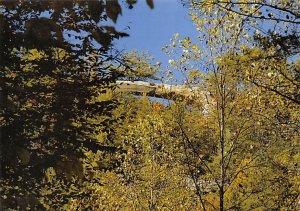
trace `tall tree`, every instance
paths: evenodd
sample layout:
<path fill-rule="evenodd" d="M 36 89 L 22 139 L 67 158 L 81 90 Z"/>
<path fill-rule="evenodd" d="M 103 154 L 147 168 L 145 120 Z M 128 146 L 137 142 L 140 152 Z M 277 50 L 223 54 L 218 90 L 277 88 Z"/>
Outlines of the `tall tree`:
<path fill-rule="evenodd" d="M 1 1 L 0 6 L 0 33 L 1 103 L 1 203 L 1 209 L 17 208 L 24 209 L 28 205 L 42 207 L 37 201 L 39 197 L 39 186 L 45 171 L 50 168 L 56 169 L 62 178 L 69 178 L 73 176 L 84 178 L 81 159 L 85 157 L 84 150 L 98 151 L 116 151 L 117 147 L 112 144 L 103 143 L 98 137 L 103 131 L 108 130 L 112 120 L 107 118 L 116 106 L 116 101 L 101 97 L 116 79 L 116 75 L 110 65 L 117 61 L 112 50 L 112 40 L 129 35 L 103 23 L 109 19 L 115 22 L 123 11 L 117 0 L 109 1 Z M 63 180 L 64 184 L 69 187 L 69 180 Z M 132 5 L 133 1 L 128 1 L 128 5 Z"/>
<path fill-rule="evenodd" d="M 293 77 L 293 73 L 288 70 L 286 61 L 281 56 L 277 63 L 272 62 L 275 57 L 261 57 L 269 54 L 264 51 L 252 48 L 248 49 L 244 46 L 244 52 L 252 52 L 252 54 L 243 54 L 233 50 L 227 51 L 230 43 L 220 44 L 214 48 L 213 44 L 207 49 L 203 49 L 196 44 L 191 42 L 190 38 L 179 40 L 179 35 L 175 35 L 171 45 L 164 47 L 171 56 L 174 51 L 180 56 L 171 62 L 173 70 L 179 69 L 186 75 L 185 80 L 186 86 L 195 86 L 207 96 L 206 100 L 207 106 L 194 104 L 203 114 L 198 120 L 198 128 L 204 133 L 199 136 L 216 147 L 209 160 L 204 160 L 200 150 L 194 147 L 190 131 L 193 127 L 184 123 L 184 119 L 189 119 L 188 112 L 184 111 L 180 122 L 183 139 L 194 154 L 190 153 L 185 157 L 195 158 L 190 160 L 190 165 L 200 171 L 204 169 L 202 174 L 191 173 L 190 175 L 199 191 L 196 192 L 204 210 L 219 210 L 232 209 L 243 210 L 259 208 L 266 209 L 297 209 L 297 183 L 293 181 L 298 175 L 295 165 L 299 159 L 299 144 L 295 145 L 295 141 L 299 135 L 299 106 L 287 98 L 282 96 L 275 92 L 270 92 L 244 78 L 249 77 L 248 71 L 260 82 L 274 85 L 274 73 L 280 71 L 288 77 Z M 280 77 L 277 82 L 282 92 L 288 94 L 297 92 L 297 86 L 287 79 Z M 258 64 L 255 69 L 243 61 L 251 61 L 253 65 L 259 62 L 255 58 L 256 53 L 260 54 L 259 59 L 264 59 L 268 72 L 263 72 L 267 69 Z M 201 72 L 196 67 L 203 67 L 206 63 L 207 73 Z M 211 57 L 207 58 L 204 51 L 210 52 Z M 283 186 L 275 186 L 275 181 L 280 182 Z M 286 165 L 286 160 L 290 160 L 293 165 Z M 179 45 L 179 51 L 175 47 Z M 275 74 L 277 78 L 280 74 Z M 200 165 L 196 165 L 197 161 Z"/>
<path fill-rule="evenodd" d="M 299 84 L 299 69 L 296 61 L 299 56 L 300 50 L 300 36 L 299 31 L 300 19 L 299 6 L 298 1 L 285 1 L 281 0 L 271 1 L 207 1 L 197 0 L 185 1 L 181 1 L 191 9 L 190 14 L 196 25 L 198 30 L 201 34 L 202 45 L 207 49 L 211 49 L 207 54 L 209 59 L 212 55 L 215 58 L 224 53 L 232 50 L 242 53 L 246 42 L 248 46 L 258 47 L 264 50 L 266 56 L 253 58 L 251 64 L 254 60 L 258 63 L 263 64 L 284 61 L 288 60 L 286 71 L 290 72 L 289 77 L 286 79 L 286 73 L 282 70 L 277 69 L 277 74 L 281 77 L 285 77 L 289 87 L 295 86 L 298 90 Z M 256 75 L 251 75 L 251 81 L 256 85 L 267 90 L 278 94 L 294 103 L 300 104 L 297 91 L 290 93 L 279 85 L 277 79 L 270 83 L 265 83 L 259 79 L 256 80 Z M 266 75 L 268 71 L 264 71 Z"/>
<path fill-rule="evenodd" d="M 216 34 L 224 36 L 223 38 L 219 37 L 219 41 L 214 42 L 218 42 L 222 41 L 227 42 L 234 39 L 236 41 L 251 38 L 253 34 L 273 38 L 280 37 L 288 42 L 284 43 L 281 41 L 276 43 L 284 49 L 284 45 L 290 45 L 290 41 L 299 39 L 299 32 L 297 29 L 300 23 L 300 15 L 298 2 L 294 0 L 290 1 L 281 0 L 269 1 L 251 1 L 247 0 L 239 1 L 227 1 L 219 0 L 215 1 L 197 0 L 183 0 L 182 3 L 189 6 L 192 10 L 191 15 L 196 22 L 196 24 L 200 27 L 199 30 L 206 34 L 207 38 L 215 36 Z M 203 25 L 207 25 L 206 28 L 209 29 L 206 33 L 201 29 Z M 215 32 L 210 35 L 209 32 Z M 226 36 L 228 40 L 224 40 Z"/>

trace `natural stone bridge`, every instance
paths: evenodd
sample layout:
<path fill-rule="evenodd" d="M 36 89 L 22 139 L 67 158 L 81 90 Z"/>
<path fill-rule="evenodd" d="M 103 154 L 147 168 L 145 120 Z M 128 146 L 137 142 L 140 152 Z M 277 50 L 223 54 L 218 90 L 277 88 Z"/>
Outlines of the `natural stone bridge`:
<path fill-rule="evenodd" d="M 116 91 L 127 93 L 131 93 L 139 95 L 146 94 L 147 96 L 156 97 L 167 99 L 172 99 L 180 97 L 191 99 L 195 97 L 204 96 L 203 92 L 197 87 L 191 87 L 183 85 L 178 85 L 158 84 L 153 82 L 135 81 L 117 81 L 117 86 Z"/>

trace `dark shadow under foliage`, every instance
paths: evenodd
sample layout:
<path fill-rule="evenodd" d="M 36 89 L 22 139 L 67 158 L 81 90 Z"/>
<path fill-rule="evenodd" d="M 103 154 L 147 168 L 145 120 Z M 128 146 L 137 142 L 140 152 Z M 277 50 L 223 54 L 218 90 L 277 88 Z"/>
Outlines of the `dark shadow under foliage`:
<path fill-rule="evenodd" d="M 123 32 L 119 32 L 112 26 L 107 26 L 109 18 L 115 23 L 123 10 L 117 0 L 105 1 L 56 1 L 0 1 L 0 67 L 1 71 L 0 88 L 1 100 L 0 104 L 1 112 L 0 134 L 1 142 L 0 148 L 1 170 L 1 209 L 5 210 L 9 208 L 18 209 L 23 209 L 27 206 L 43 209 L 38 200 L 39 185 L 46 169 L 50 167 L 56 168 L 63 176 L 74 175 L 84 180 L 82 169 L 81 160 L 84 156 L 83 151 L 101 151 L 112 153 L 120 149 L 112 143 L 99 143 L 92 134 L 107 130 L 114 119 L 104 118 L 106 121 L 96 121 L 100 117 L 110 117 L 113 110 L 117 105 L 116 101 L 112 100 L 96 102 L 91 99 L 106 89 L 112 87 L 112 83 L 117 79 L 109 65 L 115 62 L 112 47 L 112 40 L 129 35 Z M 131 6 L 137 1 L 127 1 L 127 6 Z"/>

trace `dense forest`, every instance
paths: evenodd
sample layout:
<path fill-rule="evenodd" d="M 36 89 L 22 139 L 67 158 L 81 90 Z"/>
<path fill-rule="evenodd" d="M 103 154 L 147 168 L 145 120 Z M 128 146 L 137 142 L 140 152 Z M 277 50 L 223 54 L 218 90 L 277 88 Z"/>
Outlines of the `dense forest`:
<path fill-rule="evenodd" d="M 131 35 L 116 29 L 115 24 L 124 10 L 134 8 L 138 0 L 119 0 L 17 1 L 0 1 L 0 192 L 0 210 L 222 210 L 300 210 L 300 6 L 297 0 L 182 0 L 177 2 L 189 11 L 189 15 L 199 35 L 197 40 L 175 34 L 162 49 L 171 59 L 165 69 L 148 54 L 130 49 L 124 52 L 114 46 L 113 41 Z M 149 10 L 155 9 L 153 0 L 145 0 Z"/>

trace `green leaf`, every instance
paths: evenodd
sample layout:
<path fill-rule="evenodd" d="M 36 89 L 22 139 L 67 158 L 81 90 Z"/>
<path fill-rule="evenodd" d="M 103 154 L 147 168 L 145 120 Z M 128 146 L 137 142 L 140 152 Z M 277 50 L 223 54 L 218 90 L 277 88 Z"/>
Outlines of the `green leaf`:
<path fill-rule="evenodd" d="M 116 31 L 116 29 L 112 26 L 104 26 L 103 29 L 104 27 L 107 31 L 109 33 L 115 38 L 119 39 L 121 37 L 127 37 L 130 35 L 124 32 L 120 32 Z"/>
<path fill-rule="evenodd" d="M 111 43 L 112 37 L 112 36 L 107 33 L 105 33 L 99 30 L 95 31 L 93 31 L 92 34 L 93 38 L 100 44 L 105 48 L 108 48 Z"/>
<path fill-rule="evenodd" d="M 137 0 L 126 0 L 127 4 L 129 5 L 129 9 L 132 9 L 134 4 L 138 3 L 137 2 Z"/>
<path fill-rule="evenodd" d="M 96 22 L 98 23 L 100 21 L 101 15 L 104 9 L 104 6 L 102 1 L 88 1 L 88 9 L 92 19 Z"/>
<path fill-rule="evenodd" d="M 154 5 L 153 0 L 146 0 L 148 6 L 152 9 L 154 8 Z"/>
<path fill-rule="evenodd" d="M 118 0 L 110 0 L 106 2 L 106 12 L 108 17 L 115 23 L 116 23 L 117 19 L 119 14 L 122 14 L 122 10 L 120 4 L 119 6 Z"/>

